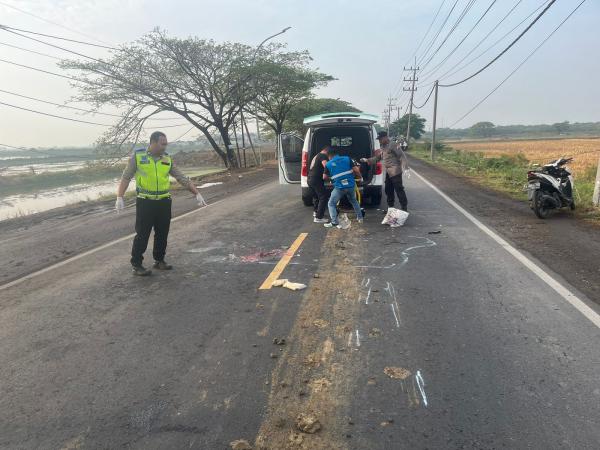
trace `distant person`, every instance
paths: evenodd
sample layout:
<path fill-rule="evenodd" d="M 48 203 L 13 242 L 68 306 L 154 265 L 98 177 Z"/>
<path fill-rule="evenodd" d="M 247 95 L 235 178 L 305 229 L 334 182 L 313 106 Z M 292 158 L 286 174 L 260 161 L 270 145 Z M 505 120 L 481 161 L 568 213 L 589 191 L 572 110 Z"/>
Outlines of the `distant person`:
<path fill-rule="evenodd" d="M 381 149 L 376 156 L 369 158 L 362 158 L 360 162 L 367 162 L 372 165 L 381 160 L 386 170 L 385 191 L 388 208 L 394 207 L 395 201 L 395 196 L 397 196 L 402 210 L 407 211 L 408 202 L 403 183 L 402 175 L 408 168 L 408 162 L 403 150 L 406 146 L 391 143 L 386 131 L 380 131 L 377 136 L 380 143 Z"/>
<path fill-rule="evenodd" d="M 357 200 L 355 190 L 356 184 L 355 177 L 360 180 L 362 178 L 359 167 L 355 165 L 349 156 L 340 156 L 337 148 L 333 147 L 329 147 L 328 152 L 329 161 L 325 167 L 323 179 L 331 179 L 334 187 L 328 203 L 328 207 L 331 221 L 323 225 L 328 228 L 339 226 L 338 219 L 337 204 L 342 198 L 346 197 L 353 207 L 359 224 L 363 222 L 363 213 Z"/>
<path fill-rule="evenodd" d="M 327 223 L 328 221 L 324 216 L 329 198 L 329 191 L 326 189 L 323 176 L 326 164 L 329 160 L 328 155 L 328 150 L 330 146 L 326 145 L 312 160 L 310 166 L 308 176 L 308 186 L 312 189 L 314 198 L 313 197 L 314 211 L 313 215 L 315 223 Z"/>
<path fill-rule="evenodd" d="M 194 184 L 174 164 L 171 157 L 165 152 L 168 142 L 165 134 L 159 131 L 155 131 L 151 134 L 148 148 L 136 150 L 128 162 L 118 186 L 115 208 L 118 212 L 124 209 L 124 195 L 131 180 L 135 175 L 137 196 L 136 201 L 136 218 L 135 227 L 136 235 L 134 239 L 131 254 L 131 262 L 134 275 L 146 276 L 151 274 L 151 270 L 147 269 L 142 265 L 143 255 L 146 250 L 151 231 L 154 227 L 154 237 L 153 256 L 155 261 L 153 267 L 158 270 L 172 270 L 172 265 L 165 263 L 165 257 L 171 218 L 171 212 L 170 175 L 174 177 L 180 184 L 196 195 L 197 202 L 204 207 L 206 203 Z"/>

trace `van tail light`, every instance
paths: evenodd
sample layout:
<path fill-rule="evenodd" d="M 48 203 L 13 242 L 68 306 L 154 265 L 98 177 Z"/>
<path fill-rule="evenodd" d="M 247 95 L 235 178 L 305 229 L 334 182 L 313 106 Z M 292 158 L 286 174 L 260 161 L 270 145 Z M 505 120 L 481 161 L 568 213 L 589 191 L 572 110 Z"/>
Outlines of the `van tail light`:
<path fill-rule="evenodd" d="M 381 162 L 377 162 L 376 164 L 376 168 L 375 173 L 377 175 L 381 175 L 383 172 L 382 164 Z"/>
<path fill-rule="evenodd" d="M 308 176 L 308 152 L 302 152 L 302 161 L 301 172 L 301 176 L 305 177 Z"/>

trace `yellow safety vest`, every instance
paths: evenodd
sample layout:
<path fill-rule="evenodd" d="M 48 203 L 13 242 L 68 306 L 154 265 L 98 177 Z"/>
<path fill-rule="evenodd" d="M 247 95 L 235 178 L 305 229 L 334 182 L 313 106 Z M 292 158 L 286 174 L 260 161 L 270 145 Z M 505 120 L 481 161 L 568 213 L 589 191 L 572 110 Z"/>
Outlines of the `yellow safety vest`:
<path fill-rule="evenodd" d="M 171 169 L 172 163 L 171 157 L 165 153 L 156 162 L 146 149 L 140 149 L 135 152 L 136 166 L 136 187 L 137 197 L 148 199 L 156 200 L 170 197 L 170 180 L 169 173 Z"/>

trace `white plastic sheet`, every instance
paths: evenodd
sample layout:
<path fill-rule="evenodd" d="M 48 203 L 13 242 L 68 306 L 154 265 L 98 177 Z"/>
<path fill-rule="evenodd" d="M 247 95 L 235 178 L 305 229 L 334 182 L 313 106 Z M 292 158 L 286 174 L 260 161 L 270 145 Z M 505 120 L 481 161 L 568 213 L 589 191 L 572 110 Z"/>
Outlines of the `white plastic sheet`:
<path fill-rule="evenodd" d="M 399 209 L 393 208 L 388 208 L 387 213 L 382 222 L 382 224 L 387 225 L 391 227 L 399 227 L 403 225 L 406 221 L 409 215 L 409 213 Z"/>

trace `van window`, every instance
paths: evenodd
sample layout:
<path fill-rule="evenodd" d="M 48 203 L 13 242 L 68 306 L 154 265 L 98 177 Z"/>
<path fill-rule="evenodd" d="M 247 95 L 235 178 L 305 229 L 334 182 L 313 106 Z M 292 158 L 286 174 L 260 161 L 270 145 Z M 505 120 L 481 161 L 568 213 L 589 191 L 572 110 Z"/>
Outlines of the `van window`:
<path fill-rule="evenodd" d="M 352 136 L 334 136 L 332 137 L 331 138 L 330 145 L 336 147 L 347 147 L 352 146 Z"/>

